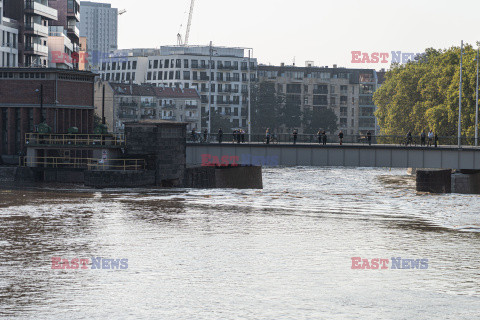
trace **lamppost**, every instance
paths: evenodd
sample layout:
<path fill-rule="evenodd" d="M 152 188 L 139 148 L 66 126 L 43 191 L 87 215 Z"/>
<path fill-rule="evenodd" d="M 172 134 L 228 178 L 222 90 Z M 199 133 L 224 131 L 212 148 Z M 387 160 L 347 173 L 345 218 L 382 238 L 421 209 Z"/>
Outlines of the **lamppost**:
<path fill-rule="evenodd" d="M 460 75 L 459 94 L 459 107 L 458 126 L 458 148 L 461 148 L 461 119 L 462 99 L 462 76 L 463 56 L 463 39 L 461 42 L 460 62 Z"/>
<path fill-rule="evenodd" d="M 41 84 L 40 89 L 41 90 L 37 89 L 36 88 L 35 92 L 40 93 L 40 123 L 42 123 L 44 122 L 43 109 L 43 84 Z"/>
<path fill-rule="evenodd" d="M 209 52 L 209 71 L 210 71 L 208 76 L 209 80 L 209 92 L 208 111 L 208 133 L 211 134 L 211 112 L 212 84 L 212 57 L 215 50 L 213 50 L 212 43 L 212 41 L 210 41 Z"/>
<path fill-rule="evenodd" d="M 251 126 L 251 57 L 253 54 L 253 48 L 246 48 L 244 49 L 248 49 L 247 72 L 247 78 L 248 86 L 247 88 L 248 96 L 248 141 L 251 142 L 252 135 Z"/>
<path fill-rule="evenodd" d="M 478 119 L 479 115 L 478 100 L 479 80 L 479 48 L 477 48 L 477 52 L 476 59 L 477 67 L 476 88 L 476 112 L 475 131 L 475 146 L 478 146 Z"/>

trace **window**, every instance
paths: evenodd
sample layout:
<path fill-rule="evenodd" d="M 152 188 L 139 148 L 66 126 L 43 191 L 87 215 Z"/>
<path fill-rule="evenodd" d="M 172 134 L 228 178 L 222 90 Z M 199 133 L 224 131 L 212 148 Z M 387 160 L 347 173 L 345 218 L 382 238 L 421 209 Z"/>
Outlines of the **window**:
<path fill-rule="evenodd" d="M 132 69 L 134 69 L 134 71 L 137 67 L 137 61 L 133 61 L 132 64 Z"/>
<path fill-rule="evenodd" d="M 183 79 L 186 80 L 190 80 L 190 72 L 188 71 L 184 71 L 183 74 Z"/>
<path fill-rule="evenodd" d="M 189 66 L 189 60 L 188 59 L 184 59 L 184 68 L 188 68 Z"/>
<path fill-rule="evenodd" d="M 347 127 L 347 118 L 340 118 L 340 127 L 343 128 Z"/>
<path fill-rule="evenodd" d="M 176 59 L 175 66 L 177 68 L 181 68 L 181 59 Z"/>
<path fill-rule="evenodd" d="M 158 69 L 158 60 L 154 60 L 153 67 L 154 69 Z"/>

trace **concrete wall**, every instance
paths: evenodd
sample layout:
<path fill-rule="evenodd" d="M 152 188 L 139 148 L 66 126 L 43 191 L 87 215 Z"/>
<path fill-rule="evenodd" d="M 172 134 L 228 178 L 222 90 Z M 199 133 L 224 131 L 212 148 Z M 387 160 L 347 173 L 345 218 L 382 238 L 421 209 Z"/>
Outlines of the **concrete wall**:
<path fill-rule="evenodd" d="M 480 150 L 449 148 L 413 148 L 389 146 L 329 146 L 325 147 L 314 145 L 249 145 L 225 144 L 187 144 L 187 165 L 202 165 L 202 154 L 209 154 L 220 158 L 224 156 L 238 156 L 241 164 L 248 165 L 253 163 L 244 163 L 242 159 L 249 159 L 241 156 L 246 154 L 251 155 L 250 159 L 258 158 L 278 160 L 278 165 L 283 166 L 333 166 L 356 167 L 421 168 L 468 169 L 480 169 Z"/>
<path fill-rule="evenodd" d="M 125 129 L 127 155 L 132 158 L 147 158 L 148 169 L 152 170 L 156 170 L 156 185 L 167 187 L 178 187 L 183 185 L 184 176 L 186 167 L 186 124 L 160 121 L 143 121 L 126 124 Z"/>
<path fill-rule="evenodd" d="M 245 167 L 196 167 L 187 169 L 185 175 L 184 186 L 188 188 L 219 188 L 226 189 L 224 188 L 247 189 L 263 189 L 262 170 L 261 166 L 247 166 Z"/>
<path fill-rule="evenodd" d="M 85 171 L 85 177 L 84 182 L 85 186 L 97 188 L 130 188 L 151 186 L 155 186 L 155 171 L 150 171 Z"/>

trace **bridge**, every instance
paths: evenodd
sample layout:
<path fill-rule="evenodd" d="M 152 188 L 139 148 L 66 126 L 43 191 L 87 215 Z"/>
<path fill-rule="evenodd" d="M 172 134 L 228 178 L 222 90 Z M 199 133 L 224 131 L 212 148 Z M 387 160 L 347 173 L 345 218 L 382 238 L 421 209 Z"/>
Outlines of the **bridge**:
<path fill-rule="evenodd" d="M 459 148 L 451 146 L 425 147 L 389 145 L 377 145 L 353 144 L 341 146 L 337 144 L 322 146 L 315 144 L 277 144 L 273 145 L 259 144 L 236 144 L 231 143 L 187 143 L 187 165 L 219 165 L 232 164 L 274 166 L 311 166 L 370 167 L 407 168 L 436 168 L 451 169 L 480 170 L 480 148 L 470 147 Z"/>

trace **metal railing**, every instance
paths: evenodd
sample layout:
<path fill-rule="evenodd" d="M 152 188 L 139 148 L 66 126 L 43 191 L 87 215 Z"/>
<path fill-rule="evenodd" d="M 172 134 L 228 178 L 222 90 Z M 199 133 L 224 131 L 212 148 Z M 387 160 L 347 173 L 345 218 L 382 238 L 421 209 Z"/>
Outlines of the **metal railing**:
<path fill-rule="evenodd" d="M 40 145 L 45 146 L 49 146 L 53 145 L 57 146 L 61 145 L 64 146 L 121 146 L 125 145 L 125 136 L 122 134 L 109 134 L 105 135 L 85 134 L 52 134 L 30 133 L 25 133 L 25 144 L 28 146 L 35 146 Z"/>
<path fill-rule="evenodd" d="M 388 135 L 380 135 L 376 136 L 372 134 L 370 138 L 365 134 L 361 135 L 350 135 L 344 134 L 342 145 L 387 145 L 401 147 L 435 147 L 435 139 L 426 137 L 424 141 L 418 136 L 413 136 L 408 140 L 406 136 Z M 194 139 L 189 131 L 187 134 L 187 143 L 199 142 L 206 143 L 204 142 L 219 143 L 219 137 L 218 133 L 207 134 L 207 139 L 204 138 L 204 133 L 197 133 Z M 294 136 L 290 133 L 272 133 L 270 136 L 270 144 L 294 144 Z M 323 144 L 322 136 L 315 134 L 297 134 L 296 144 Z M 458 144 L 458 138 L 453 136 L 439 136 L 437 142 L 436 146 L 449 146 L 456 147 Z M 231 142 L 238 143 L 238 135 L 231 132 L 224 132 L 220 140 L 225 143 Z M 251 134 L 251 143 L 266 143 L 266 133 L 260 134 Z M 327 145 L 339 145 L 340 141 L 338 135 L 326 134 Z M 461 142 L 463 147 L 475 146 L 475 137 L 462 137 Z M 248 143 L 250 134 L 246 134 L 240 135 L 240 141 Z M 478 142 L 480 143 L 480 137 Z"/>
<path fill-rule="evenodd" d="M 56 168 L 82 169 L 93 170 L 106 170 L 129 171 L 134 171 L 145 170 L 146 166 L 145 159 L 105 159 L 85 158 L 63 157 L 31 157 L 28 156 L 19 158 L 19 166 L 24 167 Z"/>

